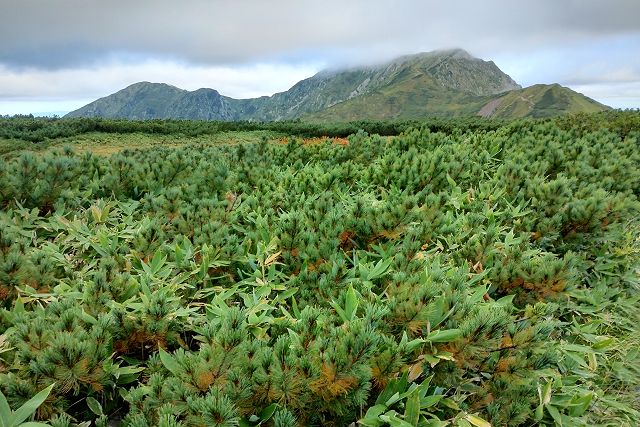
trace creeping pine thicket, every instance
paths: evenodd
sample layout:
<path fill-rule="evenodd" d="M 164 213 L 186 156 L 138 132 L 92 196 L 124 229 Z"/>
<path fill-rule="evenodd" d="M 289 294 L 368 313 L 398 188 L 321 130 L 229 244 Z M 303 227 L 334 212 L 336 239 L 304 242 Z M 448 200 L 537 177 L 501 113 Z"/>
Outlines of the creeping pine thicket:
<path fill-rule="evenodd" d="M 639 131 L 619 126 L 622 119 L 612 115 L 612 129 L 582 127 L 579 115 L 574 121 L 516 121 L 485 130 L 454 126 L 440 133 L 418 125 L 393 138 L 356 132 L 346 145 L 331 142 L 308 145 L 293 137 L 286 145 L 271 142 L 130 150 L 102 157 L 69 150 L 7 156 L 0 167 L 0 391 L 13 411 L 49 385 L 54 385 L 33 416 L 56 427 L 120 422 L 126 426 L 345 426 L 355 422 L 365 426 L 494 426 L 632 424 L 640 419 L 637 397 L 640 360 L 637 349 L 640 162 Z"/>

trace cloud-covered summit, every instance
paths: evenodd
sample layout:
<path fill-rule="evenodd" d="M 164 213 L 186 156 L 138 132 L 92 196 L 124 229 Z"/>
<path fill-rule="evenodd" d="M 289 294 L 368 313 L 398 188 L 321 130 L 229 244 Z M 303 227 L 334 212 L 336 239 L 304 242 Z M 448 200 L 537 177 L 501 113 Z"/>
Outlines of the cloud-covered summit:
<path fill-rule="evenodd" d="M 255 0 L 230 1 L 214 0 L 187 0 L 179 2 L 164 0 L 123 1 L 69 0 L 46 1 L 28 0 L 4 0 L 0 9 L 0 101 L 35 100 L 32 93 L 55 92 L 54 96 L 64 98 L 69 87 L 87 87 L 85 98 L 107 93 L 130 82 L 123 80 L 135 69 L 151 64 L 180 70 L 171 84 L 183 86 L 196 75 L 200 78 L 203 70 L 211 70 L 211 80 L 203 85 L 227 90 L 225 80 L 216 81 L 221 70 L 247 70 L 258 66 L 286 68 L 276 84 L 266 84 L 251 93 L 268 94 L 272 89 L 282 90 L 299 79 L 301 69 L 307 70 L 379 62 L 399 55 L 452 47 L 462 47 L 485 59 L 493 59 L 506 71 L 526 85 L 536 71 L 564 84 L 570 83 L 565 77 L 581 70 L 580 85 L 606 84 L 607 76 L 624 75 L 626 80 L 624 95 L 640 97 L 640 2 L 636 0 L 540 0 L 534 2 L 488 1 L 362 0 L 345 1 Z M 272 76 L 247 73 L 246 85 L 259 85 Z M 595 46 L 579 63 L 571 61 L 571 52 Z M 625 55 L 609 51 L 608 45 L 625 45 Z M 569 61 L 539 62 L 556 53 Z M 56 77 L 54 87 L 45 91 L 43 87 L 52 75 Z M 78 73 L 93 75 L 90 80 L 76 80 Z M 10 85 L 17 82 L 16 87 L 30 87 L 18 94 Z M 140 81 L 154 77 L 135 76 Z M 612 97 L 616 88 L 610 83 Z"/>

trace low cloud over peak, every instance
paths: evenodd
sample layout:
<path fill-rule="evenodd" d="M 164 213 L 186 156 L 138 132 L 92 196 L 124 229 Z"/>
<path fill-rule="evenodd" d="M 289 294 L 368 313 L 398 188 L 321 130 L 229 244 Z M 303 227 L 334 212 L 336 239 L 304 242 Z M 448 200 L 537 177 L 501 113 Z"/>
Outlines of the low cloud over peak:
<path fill-rule="evenodd" d="M 528 3 L 493 0 L 440 2 L 416 0 L 397 1 L 389 0 L 350 1 L 248 0 L 232 2 L 217 0 L 198 0 L 175 2 L 165 0 L 129 1 L 64 0 L 41 2 L 33 0 L 5 0 L 0 17 L 0 103 L 10 96 L 28 98 L 36 92 L 62 96 L 76 74 L 92 74 L 92 78 L 76 86 L 86 88 L 85 95 L 117 89 L 102 82 L 124 83 L 116 77 L 129 67 L 138 68 L 155 63 L 159 67 L 175 68 L 177 84 L 201 77 L 206 69 L 248 70 L 263 64 L 287 70 L 276 85 L 268 85 L 269 71 L 254 80 L 263 83 L 244 92 L 266 94 L 275 88 L 295 84 L 302 71 L 313 72 L 322 66 L 335 67 L 380 61 L 404 54 L 460 46 L 483 59 L 492 59 L 508 73 L 511 65 L 551 50 L 570 53 L 577 46 L 599 45 L 585 57 L 590 63 L 597 57 L 610 66 L 576 78 L 582 86 L 592 81 L 602 85 L 611 69 L 624 70 L 624 79 L 638 74 L 640 51 L 640 2 L 636 0 L 572 0 L 562 1 L 544 0 Z M 581 69 L 579 64 L 558 62 L 552 63 L 531 63 L 531 70 L 561 83 L 571 83 L 565 76 Z M 626 43 L 626 58 L 616 54 L 612 61 L 606 45 L 610 43 Z M 45 91 L 33 76 L 55 76 L 57 83 Z M 223 91 L 225 83 L 216 81 L 216 73 L 203 85 Z M 528 73 L 517 75 L 524 66 L 516 65 L 511 73 L 516 80 L 529 80 Z M 253 77 L 245 73 L 238 85 L 253 85 Z"/>

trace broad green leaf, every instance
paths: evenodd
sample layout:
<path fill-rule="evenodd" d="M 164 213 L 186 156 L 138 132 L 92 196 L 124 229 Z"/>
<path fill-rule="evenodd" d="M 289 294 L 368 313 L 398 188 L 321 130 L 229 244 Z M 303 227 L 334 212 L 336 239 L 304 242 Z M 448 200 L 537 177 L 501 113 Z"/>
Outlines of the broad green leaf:
<path fill-rule="evenodd" d="M 17 299 L 16 297 L 14 308 L 13 307 L 12 313 L 16 314 L 20 314 L 25 312 L 25 309 L 24 304 L 22 300 L 22 298 L 18 297 Z"/>
<path fill-rule="evenodd" d="M 296 318 L 300 318 L 300 314 L 301 314 L 296 301 L 295 297 L 292 297 L 292 306 L 291 306 L 293 313 Z"/>
<path fill-rule="evenodd" d="M 534 419 L 537 421 L 541 421 L 544 415 L 544 406 L 542 403 L 537 406 L 534 416 Z"/>
<path fill-rule="evenodd" d="M 443 398 L 442 401 L 443 404 L 448 407 L 457 411 L 461 410 L 460 409 L 459 405 L 453 400 L 450 398 Z"/>
<path fill-rule="evenodd" d="M 352 285 L 350 285 L 346 295 L 345 305 L 345 309 L 344 311 L 348 320 L 350 321 L 354 319 L 358 306 L 358 300 L 357 295 Z"/>
<path fill-rule="evenodd" d="M 432 368 L 436 366 L 442 359 L 439 358 L 431 355 L 429 355 L 428 354 L 424 356 L 424 360 L 429 363 L 429 364 Z"/>
<path fill-rule="evenodd" d="M 410 395 L 416 390 L 418 389 L 418 384 L 414 383 L 412 383 L 407 390 L 400 394 L 400 400 L 402 400 L 406 398 Z"/>
<path fill-rule="evenodd" d="M 386 405 L 381 404 L 377 404 L 367 409 L 366 413 L 364 418 L 358 420 L 358 424 L 368 427 L 380 427 L 384 424 L 379 418 L 380 414 L 381 415 L 388 409 Z"/>
<path fill-rule="evenodd" d="M 431 381 L 434 375 L 435 374 L 433 374 L 428 377 L 424 379 L 422 383 L 420 384 L 419 389 L 420 398 L 423 399 L 427 395 Z"/>
<path fill-rule="evenodd" d="M 509 295 L 502 297 L 496 301 L 497 304 L 503 307 L 509 307 L 513 306 L 513 300 L 515 297 L 515 295 Z"/>
<path fill-rule="evenodd" d="M 405 407 L 404 420 L 414 426 L 418 424 L 420 413 L 421 405 L 419 393 L 417 389 L 407 398 L 407 401 Z"/>
<path fill-rule="evenodd" d="M 582 396 L 578 397 L 574 397 L 571 401 L 572 406 L 569 410 L 569 415 L 576 417 L 582 416 L 586 411 L 589 407 L 593 398 L 593 393 L 587 393 Z"/>
<path fill-rule="evenodd" d="M 446 330 L 437 330 L 427 335 L 426 340 L 432 342 L 449 342 L 453 341 L 462 336 L 462 331 L 459 329 L 450 329 Z"/>
<path fill-rule="evenodd" d="M 382 404 L 376 404 L 368 409 L 365 415 L 365 418 L 376 418 L 380 415 L 384 413 L 388 408 L 386 405 Z"/>
<path fill-rule="evenodd" d="M 437 404 L 444 396 L 445 395 L 431 395 L 429 396 L 425 396 L 422 400 L 421 398 L 420 404 L 421 408 L 425 409 L 433 406 Z"/>
<path fill-rule="evenodd" d="M 540 403 L 541 405 L 545 405 L 549 403 L 551 399 L 552 383 L 552 381 L 548 381 L 545 386 L 543 391 L 541 391 L 538 387 L 538 391 L 540 399 Z"/>
<path fill-rule="evenodd" d="M 563 347 L 566 350 L 575 352 L 580 353 L 588 354 L 593 352 L 592 348 L 588 346 L 576 344 L 564 344 Z"/>
<path fill-rule="evenodd" d="M 613 338 L 606 338 L 594 344 L 592 347 L 597 350 L 601 350 L 606 348 L 610 346 L 614 342 Z"/>
<path fill-rule="evenodd" d="M 469 414 L 465 416 L 465 418 L 468 422 L 477 427 L 491 427 L 491 424 L 485 420 L 479 417 L 474 415 Z"/>
<path fill-rule="evenodd" d="M 9 405 L 4 395 L 0 390 L 0 427 L 10 427 L 10 418 L 11 410 Z"/>
<path fill-rule="evenodd" d="M 277 296 L 276 300 L 285 300 L 291 297 L 297 293 L 298 289 L 297 287 L 293 287 L 286 290 L 281 293 Z"/>
<path fill-rule="evenodd" d="M 384 425 L 384 424 L 378 417 L 372 418 L 370 417 L 366 417 L 359 420 L 358 419 L 358 424 L 359 424 L 366 427 L 380 427 Z"/>
<path fill-rule="evenodd" d="M 400 346 L 406 346 L 407 350 L 409 353 L 413 351 L 422 345 L 425 341 L 425 340 L 421 338 L 417 338 L 410 341 L 409 342 L 408 337 L 406 331 L 403 331 L 403 334 L 400 342 Z"/>
<path fill-rule="evenodd" d="M 491 268 L 486 268 L 480 273 L 476 274 L 467 282 L 467 286 L 471 286 L 485 278 L 491 270 Z M 485 291 L 483 294 L 487 292 L 487 288 L 485 287 L 484 286 Z"/>
<path fill-rule="evenodd" d="M 275 403 L 273 403 L 265 408 L 260 412 L 259 417 L 262 423 L 263 422 L 268 421 L 273 415 L 279 406 Z"/>
<path fill-rule="evenodd" d="M 375 265 L 372 270 L 369 271 L 365 280 L 372 281 L 385 275 L 387 271 L 391 264 L 392 260 L 390 258 L 385 260 L 379 260 Z"/>
<path fill-rule="evenodd" d="M 10 425 L 18 425 L 34 414 L 38 408 L 47 398 L 55 385 L 54 383 L 42 390 L 33 397 L 26 402 L 17 410 L 13 414 L 11 418 Z"/>
<path fill-rule="evenodd" d="M 347 316 L 345 312 L 336 302 L 332 301 L 330 301 L 330 305 L 334 308 L 337 314 L 338 314 L 342 321 L 346 323 L 348 320 Z"/>
<path fill-rule="evenodd" d="M 144 368 L 146 367 L 130 366 L 125 366 L 121 367 L 118 367 L 115 372 L 119 375 L 129 375 L 136 374 L 146 369 Z"/>
<path fill-rule="evenodd" d="M 43 423 L 39 422 L 35 422 L 31 421 L 31 422 L 20 423 L 18 427 L 51 427 L 50 424 Z"/>
<path fill-rule="evenodd" d="M 414 427 L 413 425 L 398 417 L 395 412 L 390 412 L 389 415 L 381 415 L 379 418 L 386 422 L 392 427 Z"/>
<path fill-rule="evenodd" d="M 437 297 L 427 305 L 426 310 L 427 317 L 432 328 L 436 327 L 440 324 L 445 320 L 447 316 L 445 304 L 445 297 L 442 295 Z"/>
<path fill-rule="evenodd" d="M 557 408 L 551 405 L 545 405 L 545 406 L 547 410 L 554 420 L 557 426 L 558 426 L 562 427 L 563 425 L 561 414 L 559 412 Z"/>
<path fill-rule="evenodd" d="M 101 405 L 97 400 L 92 397 L 87 397 L 86 400 L 87 405 L 92 412 L 96 415 L 101 416 L 99 415 L 103 415 L 103 410 Z"/>
<path fill-rule="evenodd" d="M 159 272 L 165 263 L 167 258 L 167 256 L 163 254 L 161 250 L 159 248 L 155 253 L 151 261 L 151 262 L 150 266 L 153 273 L 156 274 Z"/>
<path fill-rule="evenodd" d="M 487 292 L 487 288 L 486 286 L 482 286 L 477 289 L 474 292 L 468 299 L 469 304 L 470 303 L 478 303 L 484 300 L 484 296 Z M 477 276 L 481 276 L 483 275 L 479 275 Z"/>
<path fill-rule="evenodd" d="M 178 364 L 175 360 L 171 355 L 161 348 L 159 348 L 159 354 L 161 361 L 165 368 L 175 375 L 179 375 L 180 371 L 180 368 Z"/>
<path fill-rule="evenodd" d="M 89 324 L 93 325 L 97 323 L 98 322 L 96 318 L 87 313 L 83 310 L 82 310 L 80 314 L 80 316 L 82 319 L 84 321 Z"/>
<path fill-rule="evenodd" d="M 596 371 L 598 364 L 596 354 L 592 353 L 588 353 L 590 354 L 587 354 L 587 358 L 589 367 L 592 371 Z"/>
<path fill-rule="evenodd" d="M 385 403 L 385 405 L 388 407 L 392 406 L 395 403 L 400 400 L 400 394 L 399 392 L 395 392 Z"/>

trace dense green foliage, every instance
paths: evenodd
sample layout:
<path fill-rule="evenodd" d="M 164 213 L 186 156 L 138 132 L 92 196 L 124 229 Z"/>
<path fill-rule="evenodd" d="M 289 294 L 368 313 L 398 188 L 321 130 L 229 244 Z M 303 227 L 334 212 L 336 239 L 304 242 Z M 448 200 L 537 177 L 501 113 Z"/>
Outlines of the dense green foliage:
<path fill-rule="evenodd" d="M 260 143 L 129 150 L 106 157 L 62 151 L 11 156 L 0 165 L 0 390 L 14 410 L 49 385 L 55 385 L 35 417 L 61 427 L 91 421 L 100 427 L 117 418 L 126 426 L 347 425 L 355 421 L 367 426 L 597 425 L 634 425 L 640 418 L 637 394 L 640 376 L 638 284 L 640 165 L 639 129 L 627 126 L 623 137 L 616 129 L 581 127 L 579 117 L 574 121 L 522 121 L 484 129 L 457 126 L 438 133 L 426 126 L 409 129 L 393 139 L 357 132 L 346 146 L 327 142 L 304 146 L 293 136 L 287 144 Z M 42 129 L 88 124 L 188 130 L 223 125 L 182 122 L 133 122 L 8 119 L 3 124 L 34 123 Z M 637 120 L 632 113 L 620 114 L 614 120 Z M 240 122 L 229 126 L 267 126 Z M 277 126 L 305 127 L 297 122 Z"/>
<path fill-rule="evenodd" d="M 361 130 L 371 134 L 386 136 L 395 136 L 411 128 L 420 126 L 429 128 L 433 132 L 441 132 L 450 133 L 455 130 L 469 131 L 474 130 L 496 130 L 505 123 L 497 120 L 488 120 L 477 117 L 470 117 L 456 120 L 432 118 L 420 121 L 414 120 L 392 121 L 362 121 L 318 124 L 299 121 L 255 122 L 245 121 L 235 122 L 213 121 L 163 120 L 135 120 L 91 118 L 37 118 L 29 116 L 0 117 L 0 138 L 16 142 L 40 142 L 81 135 L 94 132 L 125 134 L 140 133 L 162 135 L 174 135 L 178 134 L 192 137 L 217 134 L 230 131 L 248 131 L 263 130 L 281 133 L 289 136 L 310 137 L 346 137 Z"/>

